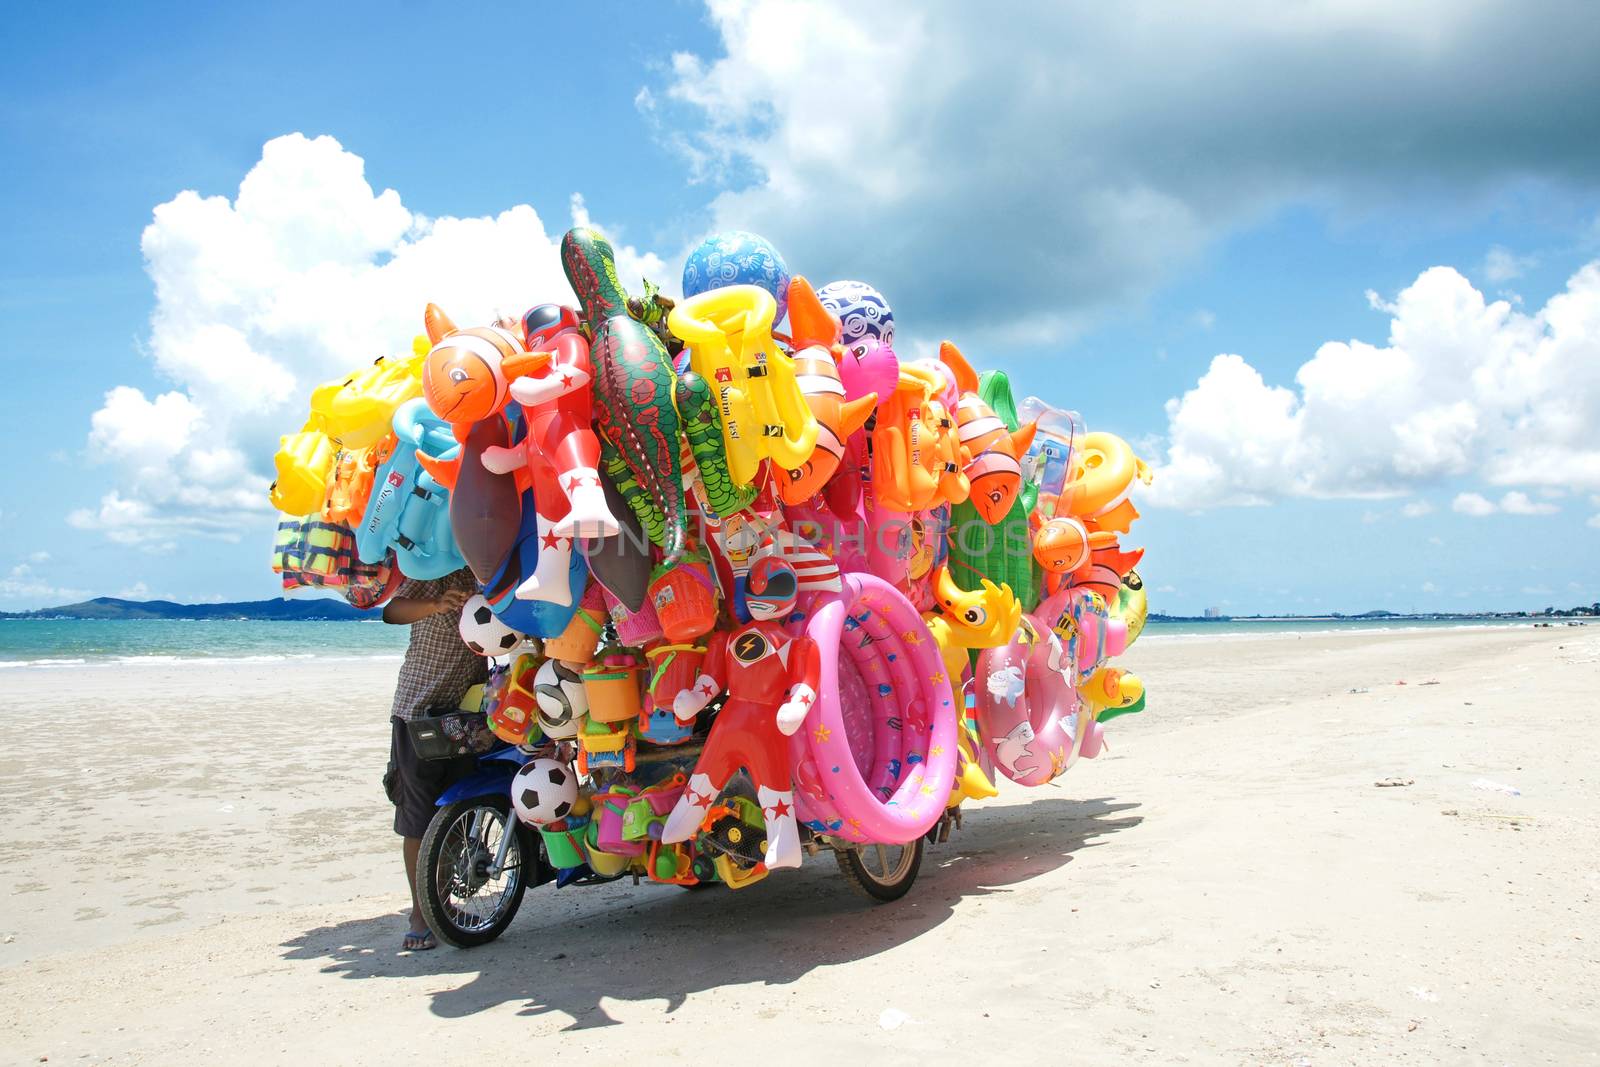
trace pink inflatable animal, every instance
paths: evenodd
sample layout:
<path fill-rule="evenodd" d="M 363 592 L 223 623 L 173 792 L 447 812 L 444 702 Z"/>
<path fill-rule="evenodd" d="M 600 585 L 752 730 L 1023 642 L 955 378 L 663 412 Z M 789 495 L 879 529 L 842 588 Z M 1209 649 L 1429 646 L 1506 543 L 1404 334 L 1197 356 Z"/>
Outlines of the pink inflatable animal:
<path fill-rule="evenodd" d="M 837 369 L 849 403 L 870 395 L 879 401 L 893 392 L 899 380 L 899 361 L 892 348 L 871 338 L 864 338 L 853 344 L 836 349 Z M 830 509 L 847 521 L 858 513 L 863 497 L 862 471 L 869 466 L 869 438 L 876 419 L 875 413 L 867 419 L 866 426 L 851 433 L 846 439 L 844 453 L 836 471 L 823 488 L 823 495 Z"/>
<path fill-rule="evenodd" d="M 1040 604 L 1034 615 L 1045 628 L 1054 632 L 1065 645 L 1070 663 L 1076 668 L 1070 682 L 1075 686 L 1086 680 L 1105 660 L 1123 654 L 1127 645 L 1127 626 L 1125 622 L 1111 617 L 1105 600 L 1097 594 L 1081 588 L 1070 588 L 1051 595 Z"/>
<path fill-rule="evenodd" d="M 980 741 L 990 762 L 1009 779 L 1021 785 L 1036 786 L 1049 782 L 1069 768 L 1080 754 L 1093 757 L 1101 749 L 1099 736 L 1069 677 L 1073 672 L 1068 650 L 1038 616 L 1026 617 L 1010 644 L 981 652 L 977 669 L 976 714 Z"/>

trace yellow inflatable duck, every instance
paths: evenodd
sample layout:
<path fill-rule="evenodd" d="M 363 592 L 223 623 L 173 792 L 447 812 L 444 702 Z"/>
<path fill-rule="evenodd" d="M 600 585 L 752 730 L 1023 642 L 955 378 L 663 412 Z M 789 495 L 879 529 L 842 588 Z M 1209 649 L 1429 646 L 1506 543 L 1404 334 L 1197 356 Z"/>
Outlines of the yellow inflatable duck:
<path fill-rule="evenodd" d="M 958 766 L 946 807 L 952 809 L 968 799 L 975 800 L 987 799 L 998 795 L 998 791 L 979 763 L 976 754 L 978 747 L 977 741 L 970 728 L 963 721 L 958 730 Z"/>
<path fill-rule="evenodd" d="M 951 578 L 947 566 L 941 565 L 934 575 L 933 589 L 936 605 L 924 618 L 939 647 L 952 688 L 957 688 L 962 673 L 968 664 L 968 652 L 973 649 L 1000 647 L 1010 642 L 1022 619 L 1021 606 L 1009 586 L 982 579 L 980 589 L 962 590 Z"/>
<path fill-rule="evenodd" d="M 1136 675 L 1116 667 L 1102 667 L 1094 672 L 1078 689 L 1079 695 L 1096 719 L 1107 709 L 1126 709 L 1137 703 L 1144 695 L 1144 685 Z"/>
<path fill-rule="evenodd" d="M 764 457 L 785 470 L 801 469 L 810 458 L 819 436 L 819 427 L 798 383 L 792 358 L 778 350 L 771 333 L 776 307 L 774 296 L 756 285 L 736 285 L 709 291 L 678 302 L 668 316 L 668 328 L 689 347 L 691 368 L 709 384 L 717 398 L 730 477 L 736 485 L 751 485 Z"/>
<path fill-rule="evenodd" d="M 1102 432 L 1084 434 L 1079 446 L 1071 478 L 1060 492 L 1056 513 L 1081 519 L 1094 530 L 1127 533 L 1131 524 L 1140 515 L 1128 496 L 1134 480 L 1150 485 L 1152 473 L 1147 463 L 1136 455 L 1128 443 L 1116 435 Z"/>
<path fill-rule="evenodd" d="M 1118 594 L 1109 605 L 1111 618 L 1123 621 L 1127 628 L 1127 644 L 1131 645 L 1143 631 L 1148 615 L 1148 604 L 1147 595 L 1142 578 L 1136 570 L 1130 570 L 1123 576 Z"/>

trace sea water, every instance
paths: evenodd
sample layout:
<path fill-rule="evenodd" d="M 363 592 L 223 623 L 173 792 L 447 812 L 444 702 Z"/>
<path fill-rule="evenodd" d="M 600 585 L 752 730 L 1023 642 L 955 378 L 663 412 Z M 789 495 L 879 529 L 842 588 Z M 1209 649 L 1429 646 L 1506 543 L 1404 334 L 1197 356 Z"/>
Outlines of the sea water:
<path fill-rule="evenodd" d="M 1477 629 L 1488 627 L 1526 627 L 1542 622 L 1557 626 L 1573 621 L 1583 624 L 1583 620 L 1519 618 L 1484 616 L 1444 618 L 1294 618 L 1238 619 L 1210 621 L 1149 621 L 1140 640 L 1156 637 L 1191 640 L 1278 636 L 1298 636 L 1346 633 L 1382 633 L 1424 630 Z"/>
<path fill-rule="evenodd" d="M 0 668 L 56 668 L 95 662 L 114 662 L 138 665 L 176 663 L 262 662 L 275 660 L 350 657 L 386 657 L 398 660 L 405 650 L 409 627 L 388 625 L 376 621 L 122 620 L 0 620 Z"/>
<path fill-rule="evenodd" d="M 398 660 L 406 647 L 408 628 L 374 621 L 355 621 L 5 620 L 0 622 L 0 669 L 57 668 L 92 662 L 115 662 L 133 665 L 378 657 Z M 1491 626 L 1527 626 L 1541 620 L 1485 617 L 1480 619 L 1281 619 L 1204 622 L 1149 622 L 1142 639 L 1221 640 L 1245 637 L 1349 632 L 1353 633 Z M 1558 627 L 1568 620 L 1547 620 Z"/>

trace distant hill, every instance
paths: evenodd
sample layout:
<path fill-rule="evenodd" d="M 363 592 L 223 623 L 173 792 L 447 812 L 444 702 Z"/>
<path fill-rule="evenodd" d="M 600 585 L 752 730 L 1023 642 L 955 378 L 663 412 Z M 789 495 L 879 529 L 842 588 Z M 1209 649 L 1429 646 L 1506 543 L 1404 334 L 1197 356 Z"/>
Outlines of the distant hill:
<path fill-rule="evenodd" d="M 352 621 L 378 618 L 379 611 L 359 611 L 341 600 L 324 598 L 297 600 L 282 599 L 208 604 L 182 604 L 161 600 L 140 601 L 101 597 L 78 603 L 18 613 L 0 612 L 0 619 L 159 620 Z"/>

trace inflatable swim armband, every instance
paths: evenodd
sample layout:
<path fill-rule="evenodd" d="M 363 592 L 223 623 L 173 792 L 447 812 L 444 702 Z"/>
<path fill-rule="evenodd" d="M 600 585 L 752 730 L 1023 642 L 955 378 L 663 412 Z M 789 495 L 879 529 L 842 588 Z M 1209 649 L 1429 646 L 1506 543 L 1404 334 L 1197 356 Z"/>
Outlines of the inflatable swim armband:
<path fill-rule="evenodd" d="M 421 398 L 409 401 L 396 411 L 393 421 L 398 443 L 392 455 L 376 472 L 373 489 L 355 533 L 358 553 L 363 562 L 378 563 L 392 547 L 401 573 L 412 579 L 427 580 L 442 577 L 465 565 L 457 549 L 450 524 L 449 492 L 421 467 L 417 452 L 445 446 L 435 458 L 447 460 L 455 456 L 459 447 L 443 422 L 431 414 Z"/>

